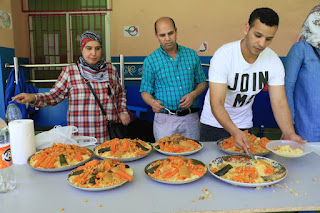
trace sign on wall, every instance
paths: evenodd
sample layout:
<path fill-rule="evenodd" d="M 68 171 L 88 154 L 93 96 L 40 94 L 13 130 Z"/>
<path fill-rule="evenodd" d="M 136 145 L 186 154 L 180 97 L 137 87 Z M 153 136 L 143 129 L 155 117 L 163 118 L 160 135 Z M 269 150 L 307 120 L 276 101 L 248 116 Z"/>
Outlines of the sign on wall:
<path fill-rule="evenodd" d="M 208 52 L 208 42 L 207 41 L 203 41 L 200 46 L 198 50 L 198 52 Z"/>
<path fill-rule="evenodd" d="M 12 29 L 12 19 L 11 14 L 0 10 L 0 27 L 7 29 Z"/>
<path fill-rule="evenodd" d="M 124 26 L 124 36 L 127 37 L 138 37 L 139 35 L 139 27 L 137 26 Z"/>

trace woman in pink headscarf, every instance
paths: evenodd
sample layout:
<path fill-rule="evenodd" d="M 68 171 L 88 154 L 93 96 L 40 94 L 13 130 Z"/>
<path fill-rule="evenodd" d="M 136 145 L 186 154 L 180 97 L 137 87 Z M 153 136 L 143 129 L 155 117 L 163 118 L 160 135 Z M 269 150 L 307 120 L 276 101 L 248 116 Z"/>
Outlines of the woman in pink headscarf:
<path fill-rule="evenodd" d="M 301 40 L 292 46 L 287 56 L 284 64 L 285 66 L 285 86 L 289 107 L 290 107 L 294 123 L 296 133 L 309 142 L 320 141 L 320 93 L 319 95 L 320 87 L 320 10 L 320 4 L 317 4 L 311 11 L 303 24 Z"/>
<path fill-rule="evenodd" d="M 99 144 L 108 139 L 107 122 L 93 95 L 85 81 L 89 82 L 96 94 L 107 114 L 108 120 L 114 122 L 120 122 L 124 125 L 129 125 L 130 118 L 126 104 L 126 94 L 120 83 L 116 68 L 110 63 L 106 62 L 102 55 L 102 39 L 96 32 L 88 31 L 82 34 L 80 43 L 81 47 L 81 55 L 77 63 L 74 63 L 64 68 L 55 84 L 49 92 L 33 94 L 21 93 L 12 99 L 20 103 L 29 103 L 33 106 L 40 108 L 43 107 L 56 105 L 66 99 L 68 100 L 68 108 L 67 117 L 68 125 L 72 126 L 76 126 L 78 130 L 77 134 L 80 135 L 96 137 Z"/>

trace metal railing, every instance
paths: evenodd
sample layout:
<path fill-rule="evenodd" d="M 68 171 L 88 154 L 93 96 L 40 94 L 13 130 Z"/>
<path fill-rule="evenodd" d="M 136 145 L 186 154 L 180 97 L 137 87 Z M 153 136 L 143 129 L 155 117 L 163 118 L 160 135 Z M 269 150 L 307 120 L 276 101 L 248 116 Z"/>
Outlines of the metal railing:
<path fill-rule="evenodd" d="M 18 81 L 18 67 L 34 68 L 47 67 L 65 67 L 71 64 L 67 63 L 55 64 L 18 64 L 18 58 L 14 56 L 14 63 L 15 64 L 11 65 L 7 63 L 5 64 L 5 68 L 14 68 L 15 70 L 15 82 L 17 85 Z M 120 54 L 120 62 L 114 62 L 111 64 L 116 65 L 120 65 L 120 74 L 119 78 L 120 78 L 121 85 L 124 85 L 124 81 L 138 81 L 142 79 L 141 77 L 124 77 L 124 66 L 127 65 L 143 65 L 143 62 L 124 62 L 124 59 L 123 54 Z M 31 83 L 47 83 L 56 82 L 57 79 L 48 79 L 46 80 L 29 80 L 26 82 Z M 200 65 L 207 67 L 211 66 L 210 65 L 210 64 L 203 63 Z"/>

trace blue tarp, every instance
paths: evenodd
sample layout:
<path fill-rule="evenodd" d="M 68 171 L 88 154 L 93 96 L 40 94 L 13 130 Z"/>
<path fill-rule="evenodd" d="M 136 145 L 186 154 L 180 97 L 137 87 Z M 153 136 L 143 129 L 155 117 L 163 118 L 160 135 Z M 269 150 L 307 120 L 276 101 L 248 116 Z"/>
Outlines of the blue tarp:
<path fill-rule="evenodd" d="M 34 85 L 27 84 L 26 80 L 23 73 L 23 70 L 20 66 L 18 74 L 18 84 L 15 84 L 15 71 L 13 68 L 11 71 L 8 78 L 5 94 L 5 103 L 6 107 L 8 106 L 11 101 L 13 97 L 21 93 L 36 93 L 38 92 L 38 88 L 33 86 Z M 23 119 L 24 118 L 28 118 L 28 117 L 36 112 L 36 109 L 32 107 L 28 106 L 28 110 L 25 104 L 20 104 L 16 102 L 14 102 L 19 108 L 21 111 Z"/>

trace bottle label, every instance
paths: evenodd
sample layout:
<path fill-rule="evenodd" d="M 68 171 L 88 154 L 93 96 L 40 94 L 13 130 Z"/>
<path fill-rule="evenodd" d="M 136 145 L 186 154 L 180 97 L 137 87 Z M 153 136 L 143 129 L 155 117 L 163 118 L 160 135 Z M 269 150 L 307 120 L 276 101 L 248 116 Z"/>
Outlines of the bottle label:
<path fill-rule="evenodd" d="M 8 167 L 12 165 L 12 161 L 10 145 L 9 143 L 7 146 L 4 146 L 0 148 L 0 169 L 3 169 Z"/>

